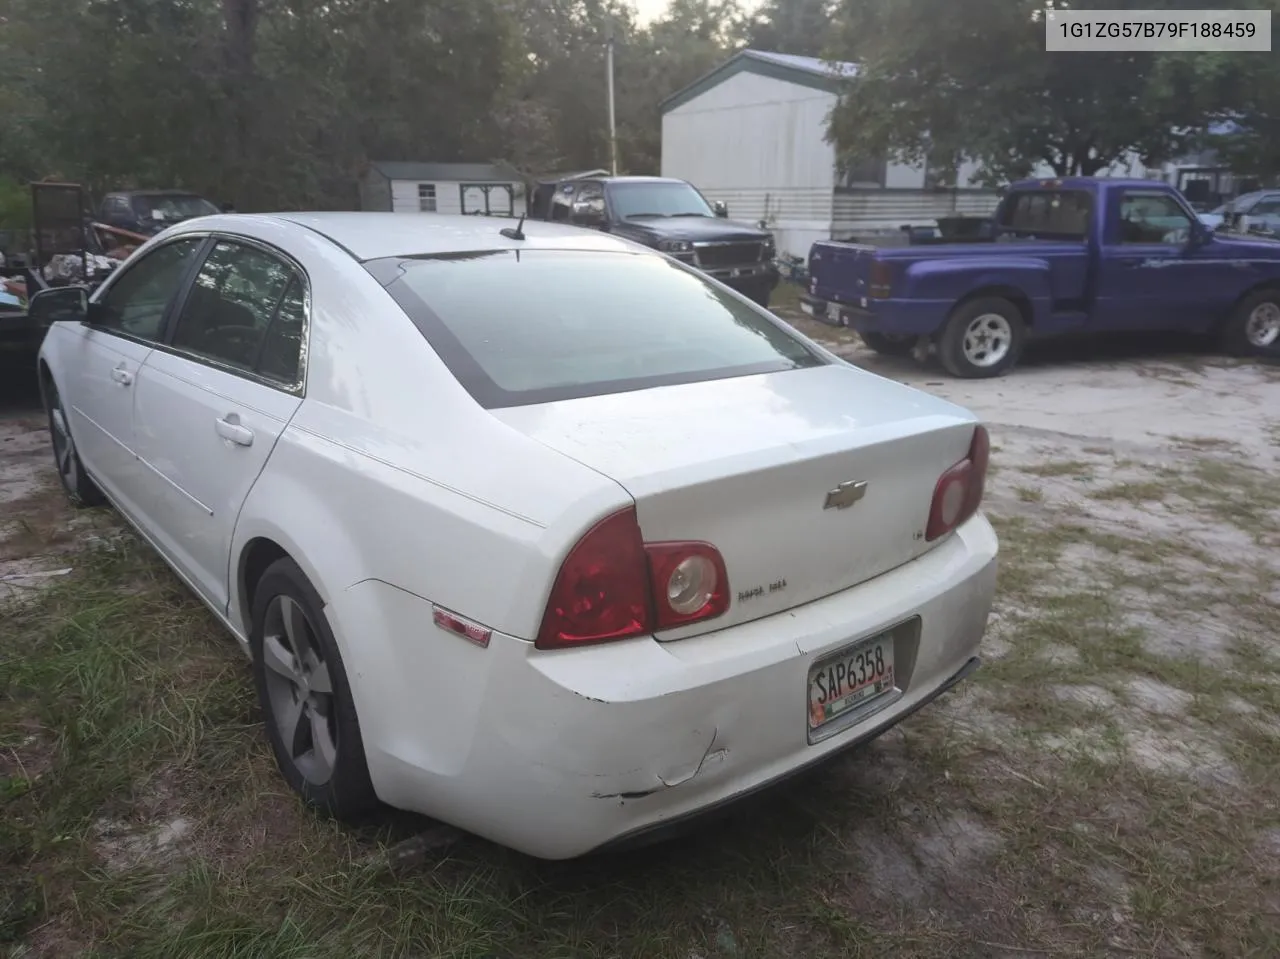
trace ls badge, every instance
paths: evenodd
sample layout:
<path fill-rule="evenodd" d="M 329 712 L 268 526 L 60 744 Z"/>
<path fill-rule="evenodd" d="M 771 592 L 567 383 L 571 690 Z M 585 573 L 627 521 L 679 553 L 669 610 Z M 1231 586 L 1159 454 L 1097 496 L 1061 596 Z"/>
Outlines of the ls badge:
<path fill-rule="evenodd" d="M 866 481 L 845 481 L 827 493 L 824 504 L 824 509 L 838 509 L 842 510 L 852 506 L 865 497 L 868 485 Z"/>

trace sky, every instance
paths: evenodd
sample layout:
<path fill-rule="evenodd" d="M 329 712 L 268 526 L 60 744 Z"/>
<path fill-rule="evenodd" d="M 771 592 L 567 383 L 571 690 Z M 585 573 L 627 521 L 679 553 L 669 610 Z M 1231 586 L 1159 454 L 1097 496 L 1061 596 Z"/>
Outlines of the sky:
<path fill-rule="evenodd" d="M 637 9 L 639 22 L 644 25 L 661 15 L 667 6 L 668 0 L 629 0 Z M 747 0 L 742 4 L 747 10 L 757 5 L 757 0 Z"/>

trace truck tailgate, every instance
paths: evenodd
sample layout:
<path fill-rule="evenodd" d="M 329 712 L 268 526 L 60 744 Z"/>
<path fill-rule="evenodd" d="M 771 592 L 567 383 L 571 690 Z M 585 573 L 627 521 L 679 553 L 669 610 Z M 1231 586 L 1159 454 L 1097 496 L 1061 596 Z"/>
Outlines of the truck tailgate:
<path fill-rule="evenodd" d="M 858 306 L 868 294 L 871 266 L 875 259 L 877 250 L 874 246 L 833 241 L 818 241 L 813 244 L 809 258 L 810 294 L 822 300 L 839 302 Z"/>

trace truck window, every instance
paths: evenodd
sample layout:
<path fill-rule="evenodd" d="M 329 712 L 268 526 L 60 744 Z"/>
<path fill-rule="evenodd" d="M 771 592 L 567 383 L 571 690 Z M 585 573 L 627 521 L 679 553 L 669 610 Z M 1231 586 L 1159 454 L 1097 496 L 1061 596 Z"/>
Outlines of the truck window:
<path fill-rule="evenodd" d="M 1163 244 L 1178 245 L 1185 244 L 1190 236 L 1191 220 L 1178 202 L 1167 193 L 1136 191 L 1123 192 L 1120 203 L 1120 243 L 1125 244 Z"/>
<path fill-rule="evenodd" d="M 1084 191 L 1037 191 L 1014 192 L 1010 197 L 1002 212 L 1000 226 L 1002 231 L 1019 235 L 1061 239 L 1085 239 L 1092 208 L 1092 195 Z"/>

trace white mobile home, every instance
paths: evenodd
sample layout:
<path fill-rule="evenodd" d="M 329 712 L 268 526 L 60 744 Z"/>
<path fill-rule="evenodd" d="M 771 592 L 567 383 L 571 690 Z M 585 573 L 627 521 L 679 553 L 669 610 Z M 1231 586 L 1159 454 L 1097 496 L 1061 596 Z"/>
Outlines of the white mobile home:
<path fill-rule="evenodd" d="M 806 258 L 811 242 L 863 232 L 896 229 L 904 225 L 932 225 L 938 217 L 990 215 L 999 199 L 998 191 L 970 186 L 976 166 L 967 163 L 958 170 L 933 171 L 921 166 L 872 161 L 840 174 L 834 146 L 826 140 L 829 115 L 837 102 L 841 81 L 856 74 L 857 65 L 746 49 L 662 103 L 662 174 L 691 181 L 711 200 L 725 202 L 733 219 L 764 222 L 774 231 L 780 251 Z M 1148 172 L 1135 160 L 1107 172 L 1114 174 L 1166 178 L 1173 167 Z M 1047 166 L 1032 175 L 1054 176 Z"/>
<path fill-rule="evenodd" d="M 526 212 L 523 181 L 516 171 L 501 165 L 472 163 L 374 162 L 370 163 L 360 181 L 361 210 L 391 212 L 427 212 L 518 216 Z"/>

